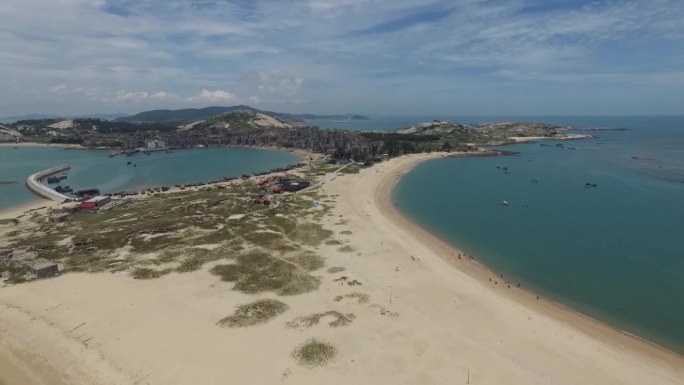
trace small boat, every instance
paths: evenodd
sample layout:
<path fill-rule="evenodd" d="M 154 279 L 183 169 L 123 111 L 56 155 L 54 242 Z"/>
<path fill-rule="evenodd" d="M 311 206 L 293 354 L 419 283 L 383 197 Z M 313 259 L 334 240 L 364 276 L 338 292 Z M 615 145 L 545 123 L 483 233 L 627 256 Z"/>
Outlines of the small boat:
<path fill-rule="evenodd" d="M 503 206 L 509 206 L 509 202 L 505 200 L 503 200 L 500 204 Z"/>
<path fill-rule="evenodd" d="M 133 163 L 130 161 L 129 161 L 125 164 L 130 165 Z"/>
<path fill-rule="evenodd" d="M 536 179 L 532 179 L 531 182 L 531 183 L 535 183 L 535 184 L 540 182 Z"/>
<path fill-rule="evenodd" d="M 100 193 L 99 189 L 93 188 L 89 188 L 91 189 L 85 189 L 77 191 L 76 195 L 81 196 L 95 196 L 100 194 Z"/>
<path fill-rule="evenodd" d="M 586 188 L 595 187 L 593 188 L 597 187 L 597 184 L 592 183 L 588 182 L 586 182 L 584 186 Z"/>

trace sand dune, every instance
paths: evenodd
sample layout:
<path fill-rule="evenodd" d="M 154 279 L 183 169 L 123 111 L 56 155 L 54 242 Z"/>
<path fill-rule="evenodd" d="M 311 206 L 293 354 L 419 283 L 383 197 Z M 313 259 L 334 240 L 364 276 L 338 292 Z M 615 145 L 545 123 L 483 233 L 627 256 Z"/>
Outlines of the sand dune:
<path fill-rule="evenodd" d="M 137 281 L 124 274 L 68 274 L 57 278 L 0 289 L 0 336 L 3 345 L 22 357 L 31 357 L 29 362 L 44 379 L 56 375 L 64 384 L 322 384 L 433 384 L 454 383 L 493 384 L 684 384 L 684 358 L 549 303 L 521 290 L 489 285 L 487 270 L 457 257 L 457 251 L 402 218 L 389 199 L 389 191 L 400 176 L 420 161 L 441 155 L 423 154 L 394 159 L 352 175 L 326 176 L 320 189 L 335 201 L 331 216 L 324 217 L 324 224 L 345 247 L 321 246 L 318 252 L 326 258 L 326 268 L 316 272 L 323 283 L 318 291 L 297 296 L 247 295 L 231 290 L 232 285 L 208 273 L 211 264 L 194 273 L 168 275 L 155 280 Z M 245 328 L 220 328 L 215 324 L 238 306 L 258 298 L 276 298 L 288 304 L 290 309 L 266 324 Z M 339 354 L 328 366 L 313 369 L 298 366 L 291 356 L 292 349 L 311 335 L 334 344 Z M 346 327 L 330 327 L 325 320 L 305 330 L 288 327 L 287 322 L 306 314 L 328 311 L 354 314 L 354 321 Z M 336 280 L 344 276 L 361 284 L 352 287 Z M 330 273 L 328 267 L 345 268 Z"/>

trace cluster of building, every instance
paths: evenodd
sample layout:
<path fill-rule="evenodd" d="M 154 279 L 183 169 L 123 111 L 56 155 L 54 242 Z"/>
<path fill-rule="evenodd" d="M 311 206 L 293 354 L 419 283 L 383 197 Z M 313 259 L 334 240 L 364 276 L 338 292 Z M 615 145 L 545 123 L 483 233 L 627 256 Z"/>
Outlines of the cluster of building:
<path fill-rule="evenodd" d="M 92 198 L 78 204 L 71 209 L 73 212 L 90 211 L 94 211 L 112 201 L 110 196 L 97 196 Z"/>
<path fill-rule="evenodd" d="M 311 127 L 275 128 L 245 131 L 235 130 L 227 130 L 223 128 L 211 128 L 182 131 L 139 131 L 131 134 L 124 144 L 125 149 L 148 148 L 160 148 L 153 146 L 161 145 L 172 148 L 223 146 L 255 146 L 305 149 L 320 153 L 330 153 L 337 150 L 348 151 L 364 151 L 370 153 L 381 153 L 384 146 L 384 141 L 373 141 L 354 132 L 338 130 L 326 130 L 313 126 Z"/>

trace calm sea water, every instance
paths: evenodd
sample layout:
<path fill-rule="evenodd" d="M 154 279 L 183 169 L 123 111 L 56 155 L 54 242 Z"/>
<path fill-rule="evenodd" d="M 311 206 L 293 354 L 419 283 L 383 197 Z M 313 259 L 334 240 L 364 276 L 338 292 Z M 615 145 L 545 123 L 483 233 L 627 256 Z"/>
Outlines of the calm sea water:
<path fill-rule="evenodd" d="M 422 163 L 402 178 L 393 195 L 403 212 L 431 231 L 473 255 L 497 273 L 580 311 L 684 354 L 684 178 L 684 117 L 594 117 L 542 118 L 528 119 L 586 127 L 623 127 L 629 131 L 594 132 L 601 138 L 587 140 L 515 145 L 507 148 L 521 152 L 520 156 L 488 158 L 442 159 Z M 641 156 L 653 160 L 634 160 L 631 156 Z M 585 188 L 585 183 L 594 183 L 597 187 Z M 506 199 L 510 206 L 499 204 Z"/>
<path fill-rule="evenodd" d="M 0 185 L 0 210 L 34 201 L 38 199 L 25 186 L 24 182 L 30 174 L 66 163 L 73 167 L 67 172 L 68 178 L 61 183 L 70 186 L 75 190 L 89 188 L 98 188 L 104 192 L 112 192 L 150 187 L 198 182 L 261 171 L 284 166 L 298 162 L 298 156 L 292 153 L 269 150 L 238 148 L 224 148 L 176 150 L 171 153 L 157 152 L 150 155 L 138 154 L 128 157 L 124 156 L 108 157 L 109 151 L 99 150 L 67 150 L 60 148 L 48 148 L 34 147 L 14 149 L 10 147 L 0 147 L 0 180 L 18 181 L 18 184 Z M 132 164 L 126 165 L 129 160 Z"/>

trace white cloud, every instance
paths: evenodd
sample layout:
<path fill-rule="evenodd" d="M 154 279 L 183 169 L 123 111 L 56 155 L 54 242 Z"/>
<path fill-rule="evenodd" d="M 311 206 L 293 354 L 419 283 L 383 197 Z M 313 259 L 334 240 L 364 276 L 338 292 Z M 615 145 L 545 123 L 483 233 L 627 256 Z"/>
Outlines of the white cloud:
<path fill-rule="evenodd" d="M 99 94 L 95 97 L 103 102 L 115 104 L 133 104 L 155 102 L 171 102 L 180 100 L 179 96 L 168 92 L 160 91 L 153 93 L 142 91 L 119 91 L 112 93 L 106 93 L 102 95 Z"/>
<path fill-rule="evenodd" d="M 33 112 L 121 112 L 123 106 L 181 107 L 189 103 L 234 103 L 243 100 L 269 108 L 276 103 L 279 108 L 310 109 L 370 110 L 400 100 L 399 92 L 422 95 L 426 104 L 442 102 L 437 92 L 458 92 L 464 78 L 472 83 L 472 98 L 497 100 L 496 86 L 515 83 L 532 93 L 564 91 L 567 86 L 587 87 L 587 78 L 596 84 L 617 87 L 623 81 L 632 87 L 657 86 L 669 89 L 661 95 L 684 95 L 680 85 L 684 39 L 684 0 L 597 0 L 589 2 L 558 1 L 540 6 L 539 0 L 299 0 L 285 3 L 277 0 L 245 1 L 202 0 L 2 0 L 0 9 L 0 88 L 13 91 L 0 94 L 0 110 L 12 114 Z M 453 11 L 435 21 L 415 20 L 418 15 L 431 15 L 445 10 Z M 615 98 L 622 98 L 626 87 L 615 90 Z M 247 100 L 235 95 L 253 95 Z"/>
<path fill-rule="evenodd" d="M 68 89 L 68 88 L 65 84 L 61 84 L 50 88 L 49 91 L 52 93 L 63 93 L 67 91 Z"/>
<path fill-rule="evenodd" d="M 257 71 L 249 71 L 245 72 L 246 79 L 254 84 L 259 91 L 268 94 L 283 96 L 292 96 L 297 94 L 301 88 L 304 81 L 304 79 L 278 70 L 261 70 Z"/>
<path fill-rule="evenodd" d="M 194 103 L 233 103 L 238 100 L 237 96 L 227 91 L 221 90 L 210 91 L 204 88 L 198 95 L 187 98 L 188 101 Z"/>

